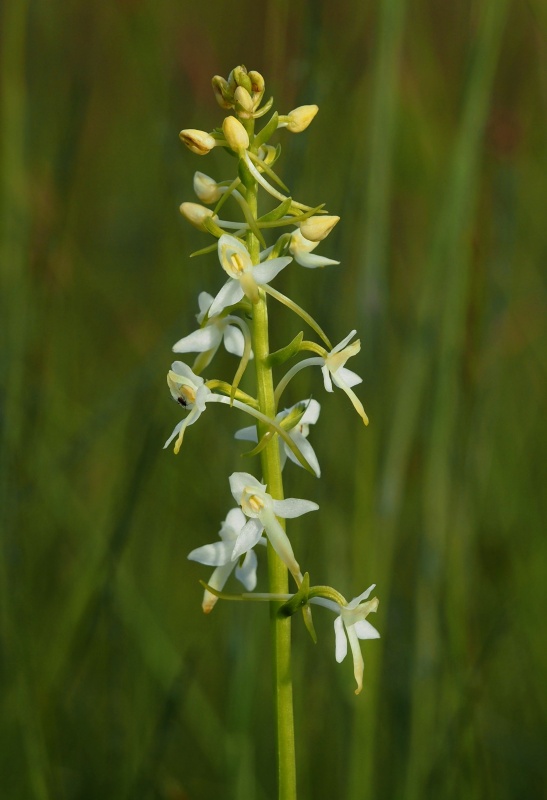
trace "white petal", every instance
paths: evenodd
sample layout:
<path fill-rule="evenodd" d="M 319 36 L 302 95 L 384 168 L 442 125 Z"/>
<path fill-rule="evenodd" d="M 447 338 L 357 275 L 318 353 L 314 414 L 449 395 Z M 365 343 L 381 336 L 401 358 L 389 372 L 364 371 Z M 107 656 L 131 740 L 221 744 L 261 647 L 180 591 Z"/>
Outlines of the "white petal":
<path fill-rule="evenodd" d="M 272 510 L 266 508 L 260 515 L 260 519 L 263 524 L 268 538 L 277 554 L 293 575 L 298 576 L 301 580 L 300 568 L 295 558 L 291 544 L 285 531 L 275 516 Z"/>
<path fill-rule="evenodd" d="M 212 316 L 220 313 L 226 308 L 233 305 L 241 300 L 244 295 L 244 293 L 239 281 L 230 278 L 227 283 L 223 286 L 215 298 L 209 312 Z"/>
<path fill-rule="evenodd" d="M 342 389 L 342 383 L 349 387 L 352 387 L 361 383 L 362 383 L 362 378 L 352 371 L 344 367 L 340 367 L 332 376 L 333 382 Z"/>
<path fill-rule="evenodd" d="M 313 241 L 305 238 L 299 228 L 292 233 L 290 243 L 289 250 L 296 259 L 301 253 L 306 253 L 310 252 L 318 246 L 319 241 Z"/>
<path fill-rule="evenodd" d="M 317 255 L 310 253 L 301 252 L 294 255 L 295 261 L 300 265 L 306 268 L 319 268 L 331 265 L 337 265 L 341 262 L 326 257 Z"/>
<path fill-rule="evenodd" d="M 264 526 L 260 520 L 254 518 L 248 520 L 237 539 L 231 555 L 232 560 L 236 560 L 244 553 L 252 549 L 258 542 L 264 529 Z"/>
<path fill-rule="evenodd" d="M 366 620 L 359 620 L 354 623 L 353 627 L 359 639 L 373 639 L 380 638 L 380 634 L 374 626 Z"/>
<path fill-rule="evenodd" d="M 360 400 L 351 388 L 341 380 L 339 376 L 336 383 L 346 394 L 349 398 L 352 404 L 357 412 L 362 418 L 365 425 L 368 425 L 369 422 L 368 417 Z"/>
<path fill-rule="evenodd" d="M 317 422 L 320 412 L 321 408 L 320 403 L 316 400 L 312 398 L 308 402 L 304 413 L 300 421 L 300 424 L 314 424 Z"/>
<path fill-rule="evenodd" d="M 325 390 L 329 392 L 333 392 L 333 388 L 332 383 L 330 371 L 325 364 L 321 369 L 323 375 L 324 385 Z"/>
<path fill-rule="evenodd" d="M 294 442 L 318 478 L 320 477 L 320 468 L 317 457 L 313 448 L 303 435 L 296 431 L 290 433 L 291 438 Z M 291 449 L 284 443 L 284 451 L 289 459 L 298 466 L 302 466 Z"/>
<path fill-rule="evenodd" d="M 367 600 L 373 590 L 376 586 L 376 584 L 372 584 L 361 594 L 348 603 L 347 608 L 350 609 L 355 609 L 359 604 L 365 600 Z"/>
<path fill-rule="evenodd" d="M 356 680 L 357 686 L 355 693 L 359 694 L 362 688 L 362 681 L 364 668 L 364 664 L 358 638 L 353 626 L 349 626 L 347 629 L 347 634 L 352 652 L 354 665 L 354 675 Z"/>
<path fill-rule="evenodd" d="M 237 440 L 256 442 L 258 441 L 257 433 L 257 429 L 255 425 L 251 426 L 240 429 L 234 434 L 234 438 Z"/>
<path fill-rule="evenodd" d="M 202 315 L 202 319 L 208 311 L 213 301 L 213 296 L 206 292 L 201 292 L 198 297 L 198 306 L 200 310 L 200 314 Z M 203 320 L 199 320 L 200 323 Z"/>
<path fill-rule="evenodd" d="M 331 350 L 331 354 L 336 353 L 343 349 L 349 342 L 358 331 L 354 329 L 337 345 Z"/>
<path fill-rule="evenodd" d="M 342 619 L 339 615 L 334 621 L 335 639 L 335 657 L 337 662 L 340 663 L 343 661 L 347 654 L 348 645 L 343 623 Z"/>
<path fill-rule="evenodd" d="M 268 255 L 273 251 L 274 247 L 273 245 L 264 250 L 260 251 L 260 255 L 259 257 L 261 262 L 265 261 Z"/>
<path fill-rule="evenodd" d="M 260 285 L 268 283 L 293 260 L 288 257 L 282 257 L 273 260 L 269 260 L 252 268 L 252 273 L 255 280 Z"/>
<path fill-rule="evenodd" d="M 232 558 L 233 542 L 218 541 L 214 543 L 205 545 L 195 549 L 190 552 L 187 559 L 211 566 L 220 566 L 231 562 Z"/>
<path fill-rule="evenodd" d="M 250 550 L 246 555 L 242 565 L 236 567 L 236 577 L 245 587 L 248 591 L 252 591 L 256 588 L 257 578 L 256 574 L 257 566 L 257 557 L 254 551 Z"/>
<path fill-rule="evenodd" d="M 181 361 L 177 360 L 171 364 L 171 371 L 175 373 L 175 377 L 182 378 L 196 386 L 203 384 L 203 378 L 194 374 L 193 370 L 188 365 Z"/>
<path fill-rule="evenodd" d="M 209 325 L 204 328 L 197 330 L 185 337 L 179 340 L 172 348 L 173 352 L 185 353 L 204 352 L 218 347 L 222 338 L 222 334 L 216 325 Z"/>
<path fill-rule="evenodd" d="M 163 449 L 166 449 L 175 438 L 179 434 L 180 430 L 184 423 L 184 419 L 183 421 L 178 422 L 169 438 L 168 439 L 165 443 Z"/>
<path fill-rule="evenodd" d="M 221 591 L 225 584 L 234 567 L 236 562 L 230 562 L 221 566 L 217 567 L 207 582 L 211 587 Z M 218 598 L 212 593 L 207 590 L 205 590 L 202 603 L 202 608 L 205 613 L 210 613 L 218 600 Z"/>
<path fill-rule="evenodd" d="M 227 351 L 237 356 L 242 357 L 244 350 L 245 341 L 242 332 L 234 326 L 228 325 L 224 331 L 224 345 Z"/>
<path fill-rule="evenodd" d="M 223 540 L 232 542 L 236 539 L 246 522 L 246 518 L 241 509 L 239 507 L 230 510 L 227 515 L 222 525 L 219 535 Z"/>
<path fill-rule="evenodd" d="M 230 234 L 224 234 L 219 238 L 218 245 L 218 254 L 221 265 L 226 272 L 231 275 L 234 268 L 231 262 L 231 258 L 234 254 L 238 255 L 244 269 L 251 267 L 252 263 L 249 252 L 243 242 Z"/>
<path fill-rule="evenodd" d="M 314 502 L 295 498 L 288 498 L 282 501 L 276 500 L 273 501 L 273 508 L 276 515 L 283 518 L 295 518 L 311 511 L 318 510 L 319 508 L 318 504 Z"/>
<path fill-rule="evenodd" d="M 239 503 L 243 492 L 246 487 L 255 487 L 264 492 L 265 486 L 258 481 L 253 475 L 245 472 L 235 472 L 229 477 L 230 488 L 235 499 Z"/>

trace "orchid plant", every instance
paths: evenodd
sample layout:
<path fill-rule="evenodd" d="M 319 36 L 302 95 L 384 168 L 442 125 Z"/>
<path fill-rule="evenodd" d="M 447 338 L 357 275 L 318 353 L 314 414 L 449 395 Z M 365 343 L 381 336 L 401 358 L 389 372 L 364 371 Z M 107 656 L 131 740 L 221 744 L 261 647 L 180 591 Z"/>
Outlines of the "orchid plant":
<path fill-rule="evenodd" d="M 374 585 L 349 603 L 336 589 L 325 585 L 310 586 L 309 573 L 302 573 L 284 522 L 320 508 L 315 501 L 285 497 L 282 471 L 288 459 L 319 478 L 322 472 L 309 438 L 310 427 L 318 423 L 321 407 L 317 399 L 304 399 L 289 408 L 278 410 L 281 396 L 299 370 L 320 366 L 327 393 L 337 387 L 346 394 L 365 425 L 369 422 L 362 404 L 353 389 L 362 379 L 345 365 L 361 348 L 353 330 L 335 347 L 310 313 L 271 285 L 283 270 L 300 266 L 313 270 L 340 263 L 314 252 L 340 219 L 327 213 L 322 204 L 314 207 L 295 201 L 274 169 L 282 149 L 269 143 L 280 127 L 297 134 L 307 129 L 319 109 L 314 105 L 302 106 L 283 116 L 274 112 L 258 132 L 254 124 L 272 110 L 273 98 L 264 103 L 265 83 L 261 74 L 239 66 L 225 79 L 216 75 L 212 82 L 216 100 L 227 113 L 221 127 L 209 132 L 193 129 L 182 130 L 180 138 L 194 154 L 205 156 L 218 146 L 236 158 L 237 172 L 232 180 L 218 182 L 202 172 L 195 172 L 194 190 L 200 203 L 183 202 L 180 213 L 196 227 L 216 240 L 192 255 L 201 256 L 217 252 L 224 280 L 214 297 L 203 291 L 198 298 L 197 330 L 180 339 L 172 348 L 178 354 L 196 353 L 192 366 L 176 360 L 167 374 L 168 389 L 184 414 L 165 443 L 179 453 L 187 427 L 197 422 L 212 402 L 251 415 L 253 425 L 237 430 L 234 438 L 254 443 L 251 455 L 260 455 L 260 477 L 236 470 L 228 480 L 237 507 L 228 511 L 219 533 L 219 541 L 193 549 L 187 558 L 216 569 L 204 584 L 203 611 L 210 613 L 220 598 L 265 601 L 271 605 L 274 637 L 274 673 L 277 723 L 279 798 L 294 800 L 296 792 L 290 641 L 291 617 L 301 609 L 305 625 L 314 639 L 311 605 L 321 606 L 334 612 L 335 654 L 337 662 L 345 659 L 349 643 L 353 659 L 357 694 L 362 690 L 364 665 L 359 640 L 377 638 L 379 634 L 366 618 L 378 608 L 378 598 L 368 599 Z M 304 331 L 276 352 L 270 352 L 268 298 L 289 307 L 313 332 L 320 342 L 304 339 Z M 210 366 L 221 344 L 240 360 L 232 382 L 200 376 Z M 258 546 L 267 547 L 269 592 L 257 593 Z M 239 383 L 249 368 L 256 377 L 256 397 L 239 390 Z M 226 594 L 223 588 L 233 572 L 246 591 L 240 594 Z M 270 211 L 258 213 L 259 188 L 276 201 Z M 222 219 L 219 213 L 230 200 L 240 219 Z M 273 371 L 286 370 L 276 383 Z M 292 594 L 289 590 L 289 580 L 295 582 Z M 275 237 L 268 245 L 265 236 Z"/>

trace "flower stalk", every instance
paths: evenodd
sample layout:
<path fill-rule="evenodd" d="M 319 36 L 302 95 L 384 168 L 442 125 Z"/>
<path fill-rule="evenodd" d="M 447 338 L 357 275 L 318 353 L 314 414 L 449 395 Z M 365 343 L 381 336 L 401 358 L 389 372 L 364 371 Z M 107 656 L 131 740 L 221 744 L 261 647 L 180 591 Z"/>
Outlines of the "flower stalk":
<path fill-rule="evenodd" d="M 273 603 L 270 614 L 273 657 L 274 695 L 276 725 L 278 788 L 280 800 L 296 800 L 296 767 L 291 659 L 291 618 L 279 618 L 277 612 L 278 604 Z M 269 363 L 270 354 L 267 297 L 262 289 L 254 306 L 251 332 L 256 374 L 258 406 L 262 413 L 271 418 L 275 418 L 276 410 L 274 391 L 273 371 Z M 283 501 L 284 493 L 279 446 L 276 436 L 267 443 L 261 453 L 261 462 L 263 479 L 272 498 Z M 268 576 L 270 593 L 287 594 L 289 587 L 289 576 L 288 569 L 268 541 Z M 247 235 L 247 245 L 253 264 L 258 264 L 260 259 L 260 245 L 254 234 L 250 230 Z M 256 183 L 246 189 L 246 200 L 255 218 L 258 219 L 258 207 L 257 188 Z M 268 432 L 267 426 L 259 422 L 258 427 L 259 439 Z"/>

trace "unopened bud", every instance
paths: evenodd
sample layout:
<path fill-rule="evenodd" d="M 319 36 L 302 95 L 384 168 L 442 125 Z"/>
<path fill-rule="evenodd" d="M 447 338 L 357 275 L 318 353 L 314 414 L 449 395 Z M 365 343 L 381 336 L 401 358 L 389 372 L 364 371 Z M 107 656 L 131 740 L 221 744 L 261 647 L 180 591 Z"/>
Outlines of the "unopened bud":
<path fill-rule="evenodd" d="M 207 155 L 216 145 L 216 140 L 208 133 L 204 131 L 195 129 L 185 129 L 180 132 L 179 136 L 183 143 L 193 152 L 199 155 Z"/>
<path fill-rule="evenodd" d="M 252 83 L 250 78 L 244 65 L 234 68 L 233 73 L 233 77 L 237 86 L 241 86 L 247 90 L 249 94 L 252 92 Z"/>
<path fill-rule="evenodd" d="M 232 107 L 233 103 L 233 94 L 230 90 L 228 82 L 222 77 L 217 75 L 212 78 L 212 86 L 217 102 L 221 108 L 227 109 Z"/>
<path fill-rule="evenodd" d="M 300 230 L 303 236 L 307 239 L 314 242 L 318 242 L 327 237 L 339 220 L 340 216 L 322 216 L 318 215 L 311 217 L 300 224 Z"/>
<path fill-rule="evenodd" d="M 242 156 L 243 152 L 249 147 L 249 138 L 247 132 L 241 122 L 235 117 L 230 115 L 224 119 L 222 126 L 223 132 L 227 143 L 230 148 L 239 155 Z"/>
<path fill-rule="evenodd" d="M 235 110 L 241 118 L 249 119 L 251 117 L 254 107 L 253 101 L 247 90 L 239 85 L 234 94 Z"/>
<path fill-rule="evenodd" d="M 301 106 L 289 112 L 288 117 L 287 128 L 290 132 L 297 133 L 304 131 L 312 121 L 318 112 L 318 105 L 304 105 L 306 106 Z"/>
<path fill-rule="evenodd" d="M 210 217 L 216 218 L 212 210 L 198 204 L 190 202 L 183 202 L 179 208 L 180 212 L 193 226 L 202 231 L 207 232 L 207 229 L 204 224 L 204 220 Z"/>
<path fill-rule="evenodd" d="M 222 193 L 219 188 L 217 182 L 212 178 L 201 172 L 197 171 L 194 176 L 193 184 L 194 190 L 198 198 L 204 203 L 209 204 L 216 202 L 220 198 Z"/>
<path fill-rule="evenodd" d="M 263 94 L 265 87 L 265 82 L 263 77 L 258 71 L 251 70 L 248 74 L 250 80 L 252 84 L 252 92 L 255 94 Z"/>

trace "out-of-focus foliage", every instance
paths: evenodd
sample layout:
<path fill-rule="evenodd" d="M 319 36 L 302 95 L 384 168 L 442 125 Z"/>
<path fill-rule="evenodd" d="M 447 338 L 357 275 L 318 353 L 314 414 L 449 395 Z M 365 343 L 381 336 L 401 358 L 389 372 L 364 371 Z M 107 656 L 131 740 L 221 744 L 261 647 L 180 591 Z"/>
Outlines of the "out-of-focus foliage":
<path fill-rule="evenodd" d="M 207 619 L 200 610 L 202 568 L 186 561 L 187 552 L 213 538 L 232 503 L 226 476 L 248 466 L 231 434 L 246 421 L 219 406 L 189 430 L 179 457 L 160 448 L 179 416 L 164 384 L 173 342 L 192 329 L 200 289 L 216 293 L 222 280 L 215 257 L 188 259 L 206 240 L 178 216 L 177 205 L 190 199 L 193 170 L 229 177 L 223 153 L 194 157 L 177 140 L 181 127 L 211 129 L 221 118 L 209 80 L 241 63 L 262 72 L 281 112 L 316 101 L 321 111 L 308 131 L 296 137 L 281 131 L 281 173 L 304 203 L 324 203 L 343 219 L 321 250 L 343 263 L 320 273 L 294 268 L 279 278 L 279 287 L 308 307 L 338 342 L 356 317 L 364 347 L 354 367 L 366 379 L 359 391 L 372 422 L 365 431 L 342 393 L 322 397 L 320 374 L 302 374 L 290 404 L 311 392 L 323 402 L 323 416 L 311 435 L 325 475 L 321 482 L 288 464 L 289 494 L 320 502 L 320 518 L 292 525 L 296 551 L 316 583 L 330 582 L 351 598 L 375 580 L 378 585 L 380 642 L 365 642 L 365 690 L 355 699 L 351 666 L 335 664 L 332 619 L 316 610 L 317 647 L 296 620 L 294 635 L 299 778 L 302 798 L 468 798 L 539 798 L 544 790 L 547 644 L 544 636 L 546 433 L 545 219 L 547 155 L 545 57 L 547 14 L 543 2 L 405 0 L 278 0 L 260 3 L 46 0 L 3 0 L 1 27 L 1 125 L 2 276 L 1 629 L 0 795 L 7 800 L 272 798 L 275 790 L 266 607 L 221 603 Z M 274 346 L 283 346 L 299 329 L 283 309 L 274 308 Z M 214 375 L 230 379 L 235 360 L 219 353 Z"/>

